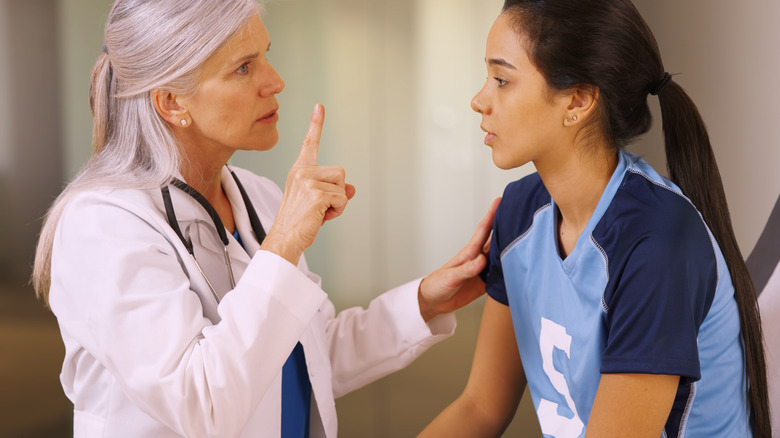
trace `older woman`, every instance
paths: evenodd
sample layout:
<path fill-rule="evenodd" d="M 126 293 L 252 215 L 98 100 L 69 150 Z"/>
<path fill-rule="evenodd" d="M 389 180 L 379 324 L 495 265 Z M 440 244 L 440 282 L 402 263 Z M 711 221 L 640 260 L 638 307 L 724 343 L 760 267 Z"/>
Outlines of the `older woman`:
<path fill-rule="evenodd" d="M 451 312 L 484 293 L 484 284 L 475 276 L 486 264 L 482 249 L 490 230 L 492 208 L 467 246 L 449 263 L 426 278 L 403 285 L 376 298 L 367 309 L 350 309 L 337 315 L 317 276 L 308 270 L 303 254 L 324 222 L 339 216 L 356 190 L 345 181 L 343 168 L 317 166 L 317 152 L 324 111 L 316 105 L 300 155 L 290 172 L 284 193 L 268 180 L 226 164 L 236 150 L 268 150 L 277 143 L 277 96 L 285 84 L 264 56 L 271 43 L 254 0 L 223 0 L 163 1 L 117 0 L 107 20 L 104 51 L 93 70 L 90 99 L 94 120 L 95 153 L 87 165 L 67 187 L 50 210 L 39 241 L 34 277 L 37 292 L 57 316 L 66 349 L 61 381 L 74 406 L 74 436 L 124 437 L 231 436 L 276 437 L 337 436 L 335 398 L 403 367 L 455 328 Z"/>

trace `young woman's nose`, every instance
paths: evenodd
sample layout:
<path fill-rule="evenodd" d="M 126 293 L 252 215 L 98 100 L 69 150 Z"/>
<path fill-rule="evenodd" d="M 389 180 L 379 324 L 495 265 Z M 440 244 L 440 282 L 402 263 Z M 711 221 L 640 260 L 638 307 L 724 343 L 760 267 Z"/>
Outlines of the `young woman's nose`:
<path fill-rule="evenodd" d="M 478 113 L 483 114 L 487 113 L 489 108 L 487 104 L 486 105 L 486 100 L 484 94 L 484 87 L 472 98 L 471 102 L 471 106 L 472 110 Z"/>

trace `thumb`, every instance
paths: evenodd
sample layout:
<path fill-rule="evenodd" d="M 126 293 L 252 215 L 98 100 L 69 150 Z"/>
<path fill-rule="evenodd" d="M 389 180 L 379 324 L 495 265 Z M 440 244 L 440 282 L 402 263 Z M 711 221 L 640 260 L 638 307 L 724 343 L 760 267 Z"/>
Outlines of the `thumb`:
<path fill-rule="evenodd" d="M 316 104 L 313 111 L 310 119 L 310 123 L 308 131 L 305 137 L 298 157 L 294 164 L 306 166 L 316 166 L 319 146 L 324 119 L 324 107 L 320 104 Z"/>

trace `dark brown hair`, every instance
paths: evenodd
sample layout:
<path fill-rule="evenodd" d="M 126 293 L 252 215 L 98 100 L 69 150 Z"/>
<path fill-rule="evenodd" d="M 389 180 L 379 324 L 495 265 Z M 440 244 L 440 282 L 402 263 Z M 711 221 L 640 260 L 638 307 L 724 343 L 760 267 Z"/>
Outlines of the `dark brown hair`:
<path fill-rule="evenodd" d="M 649 93 L 658 94 L 661 108 L 668 172 L 670 177 L 699 210 L 721 248 L 732 278 L 741 324 L 741 337 L 747 371 L 746 383 L 751 425 L 756 437 L 771 438 L 771 428 L 762 330 L 755 289 L 734 234 L 720 175 L 704 123 L 695 105 L 683 88 L 670 79 L 665 71 L 654 36 L 630 0 L 505 0 L 503 11 L 513 20 L 517 31 L 524 39 L 530 59 L 542 73 L 553 90 L 567 90 L 578 87 L 598 87 L 600 111 L 597 125 L 607 140 L 616 148 L 622 148 L 651 127 L 652 117 L 647 101 Z"/>

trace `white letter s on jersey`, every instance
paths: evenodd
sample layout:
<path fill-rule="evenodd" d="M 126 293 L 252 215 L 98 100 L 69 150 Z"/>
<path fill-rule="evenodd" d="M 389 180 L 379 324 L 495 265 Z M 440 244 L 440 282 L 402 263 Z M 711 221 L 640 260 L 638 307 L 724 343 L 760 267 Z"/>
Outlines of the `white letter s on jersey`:
<path fill-rule="evenodd" d="M 570 359 L 571 336 L 567 334 L 565 328 L 543 317 L 541 323 L 540 347 L 543 363 L 543 368 L 550 381 L 557 392 L 564 396 L 568 407 L 574 414 L 573 418 L 568 418 L 557 414 L 558 404 L 545 399 L 541 399 L 537 411 L 541 429 L 543 434 L 557 438 L 578 438 L 583 430 L 584 424 L 581 420 L 569 391 L 564 375 L 555 369 L 553 362 L 553 352 L 555 348 L 563 350 Z"/>

